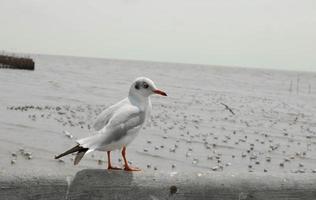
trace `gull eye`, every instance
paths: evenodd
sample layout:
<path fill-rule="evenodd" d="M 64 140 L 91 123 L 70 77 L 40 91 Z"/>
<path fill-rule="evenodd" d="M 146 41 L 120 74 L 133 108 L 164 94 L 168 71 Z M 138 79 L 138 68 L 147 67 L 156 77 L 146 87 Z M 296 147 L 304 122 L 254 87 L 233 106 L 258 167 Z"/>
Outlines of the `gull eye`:
<path fill-rule="evenodd" d="M 143 88 L 147 89 L 149 86 L 145 81 L 143 84 Z"/>

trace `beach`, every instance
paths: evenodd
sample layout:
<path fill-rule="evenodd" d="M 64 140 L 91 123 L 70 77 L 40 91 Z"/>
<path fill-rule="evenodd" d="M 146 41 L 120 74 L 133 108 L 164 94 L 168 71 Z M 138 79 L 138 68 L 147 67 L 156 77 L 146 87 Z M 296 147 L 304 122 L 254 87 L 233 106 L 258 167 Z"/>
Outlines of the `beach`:
<path fill-rule="evenodd" d="M 96 134 L 92 127 L 95 118 L 105 108 L 126 97 L 131 83 L 136 77 L 145 76 L 155 81 L 156 85 L 167 93 L 169 97 L 152 96 L 153 109 L 151 118 L 142 129 L 139 135 L 127 148 L 127 157 L 133 166 L 139 167 L 146 173 L 183 173 L 191 171 L 205 173 L 210 172 L 230 174 L 251 173 L 284 174 L 291 173 L 316 173 L 316 100 L 316 73 L 254 69 L 198 65 L 121 60 L 40 55 L 32 55 L 37 67 L 35 71 L 0 69 L 0 176 L 27 176 L 31 174 L 39 176 L 73 176 L 79 171 L 85 169 L 107 169 L 106 152 L 94 152 L 86 155 L 78 166 L 73 166 L 73 154 L 55 161 L 54 156 L 74 146 L 76 139 Z M 112 157 L 114 165 L 122 166 L 122 159 L 119 151 L 115 151 Z"/>

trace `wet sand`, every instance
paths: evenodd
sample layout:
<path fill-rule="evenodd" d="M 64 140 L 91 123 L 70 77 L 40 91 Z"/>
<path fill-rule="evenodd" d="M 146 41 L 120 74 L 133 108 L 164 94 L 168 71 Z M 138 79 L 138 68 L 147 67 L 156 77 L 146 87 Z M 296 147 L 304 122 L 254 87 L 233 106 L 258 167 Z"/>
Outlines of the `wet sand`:
<path fill-rule="evenodd" d="M 127 155 L 132 164 L 141 168 L 146 172 L 186 172 L 191 171 L 227 173 L 266 173 L 270 174 L 287 173 L 316 173 L 316 73 L 273 71 L 209 66 L 162 63 L 49 56 L 34 56 L 38 68 L 33 72 L 4 69 L 0 70 L 0 116 L 0 174 L 4 175 L 21 176 L 30 174 L 70 176 L 83 169 L 105 169 L 107 162 L 105 153 L 97 152 L 86 155 L 78 166 L 72 166 L 74 156 L 68 156 L 54 161 L 53 156 L 73 146 L 76 139 L 94 134 L 92 128 L 93 120 L 104 108 L 124 98 L 127 94 L 130 82 L 139 76 L 146 76 L 154 80 L 158 86 L 168 93 L 168 98 L 152 96 L 153 109 L 152 116 L 137 138 L 128 148 Z M 112 157 L 115 165 L 123 165 L 119 152 L 115 152 Z"/>

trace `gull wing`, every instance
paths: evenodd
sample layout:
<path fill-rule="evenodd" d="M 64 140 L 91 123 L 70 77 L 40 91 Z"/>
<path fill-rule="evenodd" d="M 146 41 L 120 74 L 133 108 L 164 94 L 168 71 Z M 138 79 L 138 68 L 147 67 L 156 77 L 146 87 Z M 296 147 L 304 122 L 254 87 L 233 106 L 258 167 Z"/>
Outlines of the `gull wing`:
<path fill-rule="evenodd" d="M 125 99 L 109 107 L 101 112 L 97 117 L 95 121 L 93 126 L 96 131 L 99 131 L 105 127 L 108 123 L 112 116 L 114 112 L 118 109 L 125 103 L 126 103 L 127 99 Z"/>
<path fill-rule="evenodd" d="M 92 150 L 104 148 L 109 145 L 117 142 L 130 133 L 129 131 L 141 127 L 145 120 L 145 112 L 140 110 L 138 107 L 129 104 L 125 104 L 118 109 L 113 113 L 106 126 L 99 134 L 86 138 L 76 141 L 83 147 Z"/>

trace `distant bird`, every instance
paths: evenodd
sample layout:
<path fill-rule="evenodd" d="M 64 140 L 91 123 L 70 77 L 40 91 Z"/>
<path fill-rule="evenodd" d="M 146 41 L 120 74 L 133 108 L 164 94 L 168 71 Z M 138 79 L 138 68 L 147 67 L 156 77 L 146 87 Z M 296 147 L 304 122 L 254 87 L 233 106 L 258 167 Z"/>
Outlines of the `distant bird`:
<path fill-rule="evenodd" d="M 131 84 L 128 97 L 104 110 L 97 118 L 94 127 L 98 132 L 98 134 L 77 140 L 78 145 L 55 157 L 56 160 L 66 155 L 77 152 L 74 162 L 74 165 L 78 164 L 84 155 L 85 154 L 96 150 L 101 151 L 106 151 L 108 159 L 108 170 L 118 170 L 122 168 L 114 167 L 111 164 L 111 160 L 110 155 L 111 151 L 118 149 L 122 149 L 122 155 L 125 165 L 123 170 L 130 171 L 138 171 L 141 169 L 130 167 L 126 158 L 126 146 L 137 136 L 139 131 L 149 116 L 152 108 L 150 97 L 153 94 L 158 94 L 163 96 L 167 96 L 167 94 L 156 87 L 153 81 L 148 78 L 143 77 L 139 77 Z"/>

